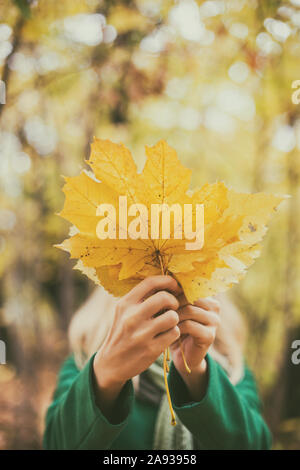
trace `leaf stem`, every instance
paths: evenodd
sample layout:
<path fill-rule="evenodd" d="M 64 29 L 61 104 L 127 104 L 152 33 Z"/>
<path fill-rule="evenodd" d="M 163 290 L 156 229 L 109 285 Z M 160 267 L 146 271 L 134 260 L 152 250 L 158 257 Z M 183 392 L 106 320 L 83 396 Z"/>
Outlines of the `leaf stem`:
<path fill-rule="evenodd" d="M 170 353 L 169 346 L 164 352 L 163 366 L 164 372 L 164 378 L 167 397 L 171 414 L 171 423 L 174 427 L 176 424 L 176 419 L 171 400 L 169 389 L 167 378 L 167 374 L 169 371 L 169 366 L 168 362 L 170 359 Z M 186 369 L 188 373 L 192 373 L 188 365 L 187 364 L 184 354 L 183 348 L 182 347 L 181 338 L 179 338 L 180 348 L 184 364 Z M 166 274 L 167 270 L 164 265 L 161 254 L 159 252 L 158 257 L 162 274 Z"/>
<path fill-rule="evenodd" d="M 163 353 L 164 357 L 163 361 L 164 377 L 166 392 L 168 400 L 171 416 L 171 423 L 174 427 L 176 424 L 176 419 L 171 400 L 169 389 L 167 378 L 167 372 L 169 372 L 169 366 L 167 361 L 171 360 L 170 359 L 170 357 L 169 346 Z M 162 259 L 161 254 L 159 254 L 158 257 L 160 264 L 162 274 L 165 274 L 165 270 Z"/>
<path fill-rule="evenodd" d="M 182 344 L 181 339 L 180 337 L 179 339 L 179 343 L 182 356 L 182 357 L 186 371 L 189 373 L 191 373 L 191 370 L 188 365 L 186 361 L 184 353 Z"/>
<path fill-rule="evenodd" d="M 180 336 L 179 338 L 179 343 L 182 357 L 185 368 L 188 373 L 191 373 L 191 370 L 188 365 L 185 357 L 182 345 L 181 338 Z M 159 253 L 158 257 L 160 264 L 162 274 L 166 274 L 168 272 L 167 268 L 166 270 L 163 263 L 161 254 Z M 167 350 L 167 361 L 171 360 L 170 359 L 169 352 L 169 347 Z M 167 372 L 169 371 L 169 367 L 167 363 Z"/>
<path fill-rule="evenodd" d="M 166 392 L 168 400 L 170 410 L 171 414 L 171 422 L 172 426 L 175 426 L 176 424 L 176 419 L 172 404 L 170 395 L 168 383 L 167 378 L 167 368 L 166 351 L 165 349 L 163 353 L 164 357 L 163 362 L 164 373 L 164 377 Z"/>

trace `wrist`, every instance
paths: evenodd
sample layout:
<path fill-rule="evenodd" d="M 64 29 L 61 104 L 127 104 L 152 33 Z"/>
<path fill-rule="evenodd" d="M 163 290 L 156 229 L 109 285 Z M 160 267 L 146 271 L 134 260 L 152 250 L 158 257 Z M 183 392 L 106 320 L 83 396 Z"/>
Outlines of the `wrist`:
<path fill-rule="evenodd" d="M 93 367 L 94 374 L 98 388 L 104 393 L 110 394 L 112 396 L 116 396 L 120 391 L 126 382 L 119 379 L 117 375 L 113 373 L 113 372 L 110 368 L 103 365 L 102 357 L 100 355 L 98 351 L 94 358 Z"/>
<path fill-rule="evenodd" d="M 113 412 L 119 395 L 123 387 L 125 382 L 113 380 L 109 370 L 102 366 L 102 364 L 99 360 L 99 356 L 97 357 L 98 352 L 94 358 L 93 364 L 93 368 L 95 399 L 97 406 L 108 420 L 114 419 L 113 416 Z"/>
<path fill-rule="evenodd" d="M 190 394 L 194 401 L 200 401 L 205 395 L 207 387 L 208 379 L 208 367 L 207 362 L 204 358 L 199 365 L 193 368 L 190 373 L 187 372 L 181 373 L 181 376 L 189 390 Z"/>

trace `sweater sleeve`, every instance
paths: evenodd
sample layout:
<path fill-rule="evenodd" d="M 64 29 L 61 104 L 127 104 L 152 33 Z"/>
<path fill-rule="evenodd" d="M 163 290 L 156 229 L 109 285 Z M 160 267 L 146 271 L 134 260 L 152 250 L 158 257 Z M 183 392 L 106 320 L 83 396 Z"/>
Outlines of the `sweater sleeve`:
<path fill-rule="evenodd" d="M 178 372 L 172 361 L 168 378 L 174 410 L 180 419 L 193 435 L 200 449 L 247 449 L 251 450 L 269 449 L 272 443 L 271 434 L 261 414 L 261 403 L 259 399 L 254 378 L 249 369 L 245 366 L 243 379 L 237 385 L 232 385 L 222 367 L 207 354 L 206 358 L 208 365 L 208 384 L 206 394 L 200 402 L 194 402 L 190 396 L 188 388 Z"/>
<path fill-rule="evenodd" d="M 108 420 L 97 406 L 94 389 L 95 385 L 93 370 L 93 363 L 94 357 L 93 355 L 81 371 L 77 367 L 73 356 L 70 356 L 64 363 L 60 371 L 57 384 L 52 403 L 49 407 L 46 416 L 46 423 L 43 441 L 44 449 L 59 449 L 63 450 L 86 449 L 109 449 L 112 443 L 127 423 L 128 419 L 133 407 L 134 395 L 132 380 L 128 380 L 122 389 L 116 401 L 113 416 Z"/>

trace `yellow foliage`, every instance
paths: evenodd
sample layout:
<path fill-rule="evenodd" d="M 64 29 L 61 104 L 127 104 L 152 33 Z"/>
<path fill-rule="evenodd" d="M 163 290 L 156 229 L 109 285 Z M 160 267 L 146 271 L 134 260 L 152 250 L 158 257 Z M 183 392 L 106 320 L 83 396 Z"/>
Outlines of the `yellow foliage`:
<path fill-rule="evenodd" d="M 132 30 L 142 30 L 149 24 L 149 20 L 137 10 L 130 9 L 123 5 L 118 5 L 113 9 L 111 14 L 110 14 L 108 19 L 109 23 L 113 25 L 117 30 L 119 34 L 125 33 Z"/>
<path fill-rule="evenodd" d="M 60 215 L 72 223 L 77 229 L 76 233 L 57 247 L 70 253 L 71 257 L 79 260 L 76 267 L 98 284 L 102 284 L 112 295 L 119 296 L 124 294 L 145 277 L 163 272 L 173 275 L 181 284 L 188 300 L 193 303 L 197 299 L 224 291 L 244 277 L 246 270 L 260 254 L 261 247 L 259 243 L 265 234 L 269 217 L 285 197 L 261 193 L 251 194 L 239 193 L 227 188 L 223 182 L 207 183 L 200 188 L 193 191 L 189 190 L 191 171 L 181 164 L 174 149 L 164 141 L 160 141 L 152 147 L 146 147 L 147 159 L 142 173 L 138 174 L 130 151 L 123 145 L 95 138 L 92 144 L 90 158 L 87 162 L 94 172 L 89 174 L 83 171 L 79 176 L 65 178 L 64 192 L 66 197 L 64 207 Z M 97 235 L 97 225 L 100 219 L 96 212 L 100 204 L 112 204 L 116 211 L 116 220 L 119 221 L 119 196 L 126 196 L 131 204 L 143 204 L 149 211 L 152 204 L 177 204 L 184 210 L 184 204 L 192 204 L 194 217 L 196 204 L 204 204 L 204 246 L 200 249 L 187 251 L 185 233 L 180 240 L 175 238 L 175 230 L 179 228 L 171 224 L 169 238 L 151 238 L 149 228 L 150 220 L 140 217 L 140 224 L 147 224 L 149 238 L 127 239 L 113 238 L 100 239 Z M 116 222 L 116 226 L 120 234 L 123 227 Z"/>

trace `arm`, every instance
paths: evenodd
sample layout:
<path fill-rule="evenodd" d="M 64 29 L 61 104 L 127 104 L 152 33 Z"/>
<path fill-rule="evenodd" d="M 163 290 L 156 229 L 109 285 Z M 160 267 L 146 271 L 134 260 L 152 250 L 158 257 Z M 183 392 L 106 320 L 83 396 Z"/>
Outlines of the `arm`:
<path fill-rule="evenodd" d="M 190 391 L 172 361 L 168 378 L 174 409 L 180 419 L 193 435 L 201 448 L 206 449 L 250 449 L 254 450 L 267 449 L 271 448 L 271 434 L 261 414 L 261 404 L 257 392 L 255 382 L 250 371 L 246 366 L 244 377 L 236 386 L 232 385 L 223 369 L 208 354 L 206 358 L 207 364 L 207 386 L 205 396 L 199 401 L 193 400 Z"/>
<path fill-rule="evenodd" d="M 149 277 L 138 284 L 125 295 L 118 300 L 112 325 L 101 346 L 97 352 L 80 372 L 76 367 L 73 359 L 68 360 L 62 368 L 54 400 L 47 413 L 44 440 L 44 447 L 50 449 L 108 449 L 127 423 L 129 415 L 133 407 L 134 395 L 133 385 L 131 379 L 149 367 L 160 354 L 164 350 L 179 337 L 180 332 L 177 326 L 179 318 L 176 310 L 180 304 L 174 295 L 182 291 L 173 277 L 161 275 Z M 162 315 L 156 316 L 162 309 L 167 311 Z"/>
<path fill-rule="evenodd" d="M 133 406 L 134 396 L 133 384 L 131 379 L 149 367 L 160 354 L 164 350 L 179 337 L 180 332 L 177 326 L 179 318 L 176 310 L 180 304 L 174 295 L 182 291 L 175 279 L 170 276 L 151 276 L 138 284 L 125 295 L 118 300 L 112 325 L 100 348 L 81 371 L 77 369 L 73 359 L 67 360 L 61 371 L 53 402 L 47 411 L 44 439 L 44 447 L 48 449 L 108 449 L 126 424 Z M 156 316 L 162 309 L 167 310 L 163 315 Z"/>
<path fill-rule="evenodd" d="M 58 384 L 54 394 L 53 402 L 48 409 L 46 417 L 46 425 L 43 442 L 44 449 L 109 449 L 112 443 L 127 423 L 129 415 L 133 407 L 134 393 L 132 381 L 128 380 L 114 402 L 114 412 L 109 414 L 109 419 L 97 405 L 97 388 L 93 371 L 94 355 L 80 372 L 71 355 L 64 363 L 59 374 Z"/>

